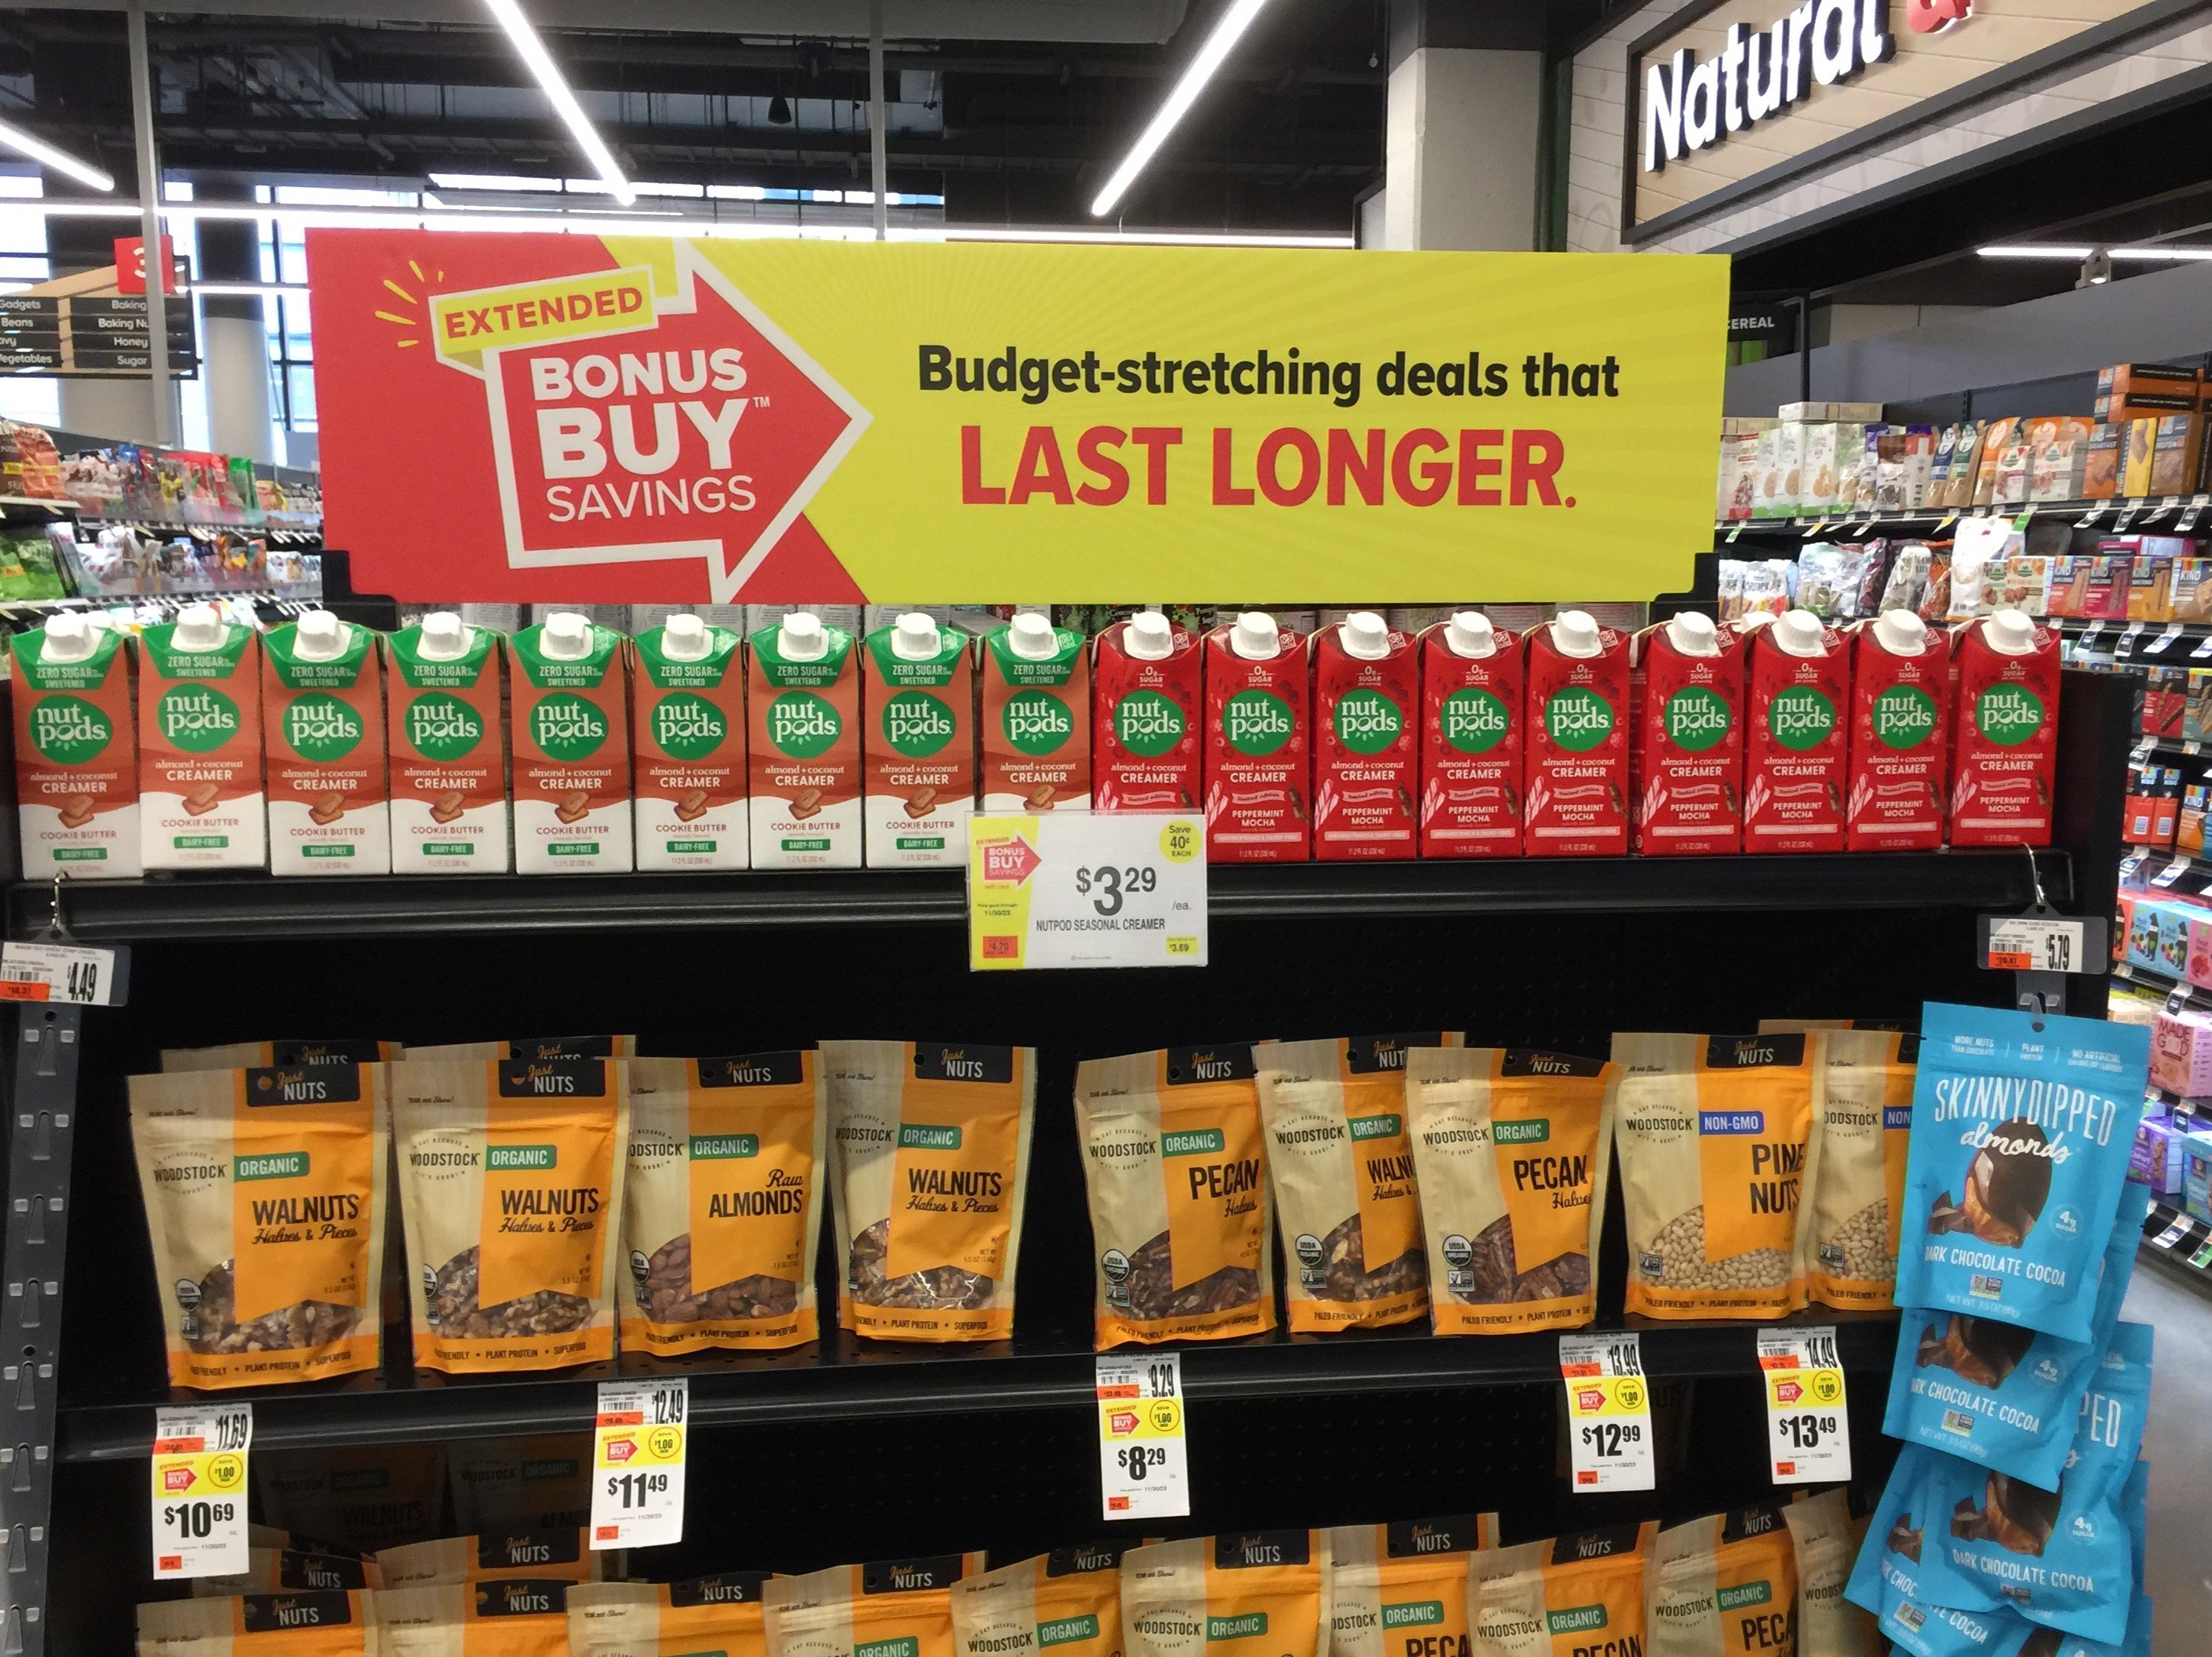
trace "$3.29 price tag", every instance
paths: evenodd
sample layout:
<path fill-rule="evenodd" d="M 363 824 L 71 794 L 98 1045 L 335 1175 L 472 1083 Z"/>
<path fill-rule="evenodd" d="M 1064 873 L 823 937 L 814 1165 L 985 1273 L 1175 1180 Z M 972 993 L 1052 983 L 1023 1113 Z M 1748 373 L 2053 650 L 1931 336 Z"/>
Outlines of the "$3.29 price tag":
<path fill-rule="evenodd" d="M 150 1465 L 155 1579 L 168 1580 L 242 1574 L 249 1569 L 246 1503 L 248 1456 L 252 1434 L 252 1405 L 239 1404 L 159 1409 Z"/>
<path fill-rule="evenodd" d="M 1839 1362 L 1832 1325 L 1762 1329 L 1758 1335 L 1758 1354 L 1766 1394 L 1771 1475 L 1777 1484 L 1843 1482 L 1851 1477 L 1851 1460 L 1844 1376 Z"/>
<path fill-rule="evenodd" d="M 687 1378 L 648 1382 L 600 1382 L 594 1435 L 591 1544 L 593 1550 L 665 1545 L 682 1540 L 689 1385 Z"/>
<path fill-rule="evenodd" d="M 1563 1335 L 1560 1338 L 1560 1366 L 1566 1392 L 1573 1489 L 1579 1494 L 1615 1490 L 1652 1490 L 1656 1485 L 1649 1386 L 1641 1364 L 1639 1337 L 1632 1332 L 1590 1336 Z"/>
<path fill-rule="evenodd" d="M 1190 1513 L 1180 1355 L 1169 1353 L 1133 1356 L 1099 1355 L 1096 1369 L 1104 1517 L 1110 1520 L 1186 1517 Z"/>
<path fill-rule="evenodd" d="M 1206 965 L 1208 958 L 1207 876 L 1202 813 L 1060 813 L 1032 816 L 977 815 L 969 823 L 970 966 L 977 971 Z"/>

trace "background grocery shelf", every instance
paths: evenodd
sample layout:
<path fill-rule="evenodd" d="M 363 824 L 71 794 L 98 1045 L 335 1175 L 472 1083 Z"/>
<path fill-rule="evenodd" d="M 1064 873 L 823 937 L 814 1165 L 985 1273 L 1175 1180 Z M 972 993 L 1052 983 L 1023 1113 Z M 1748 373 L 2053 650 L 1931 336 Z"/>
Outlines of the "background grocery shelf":
<path fill-rule="evenodd" d="M 2160 1201 L 2151 1203 L 2144 1221 L 2144 1254 L 2164 1262 L 2194 1279 L 2201 1286 L 2212 1286 L 2212 1228 L 2172 1204 Z"/>
<path fill-rule="evenodd" d="M 2119 530 L 2123 518 L 2129 531 L 2165 525 L 2169 533 L 2186 533 L 2203 523 L 2212 498 L 2200 495 L 2072 500 L 1869 512 L 1856 509 L 1756 519 L 1716 519 L 1716 534 L 1805 535 L 1814 531 L 1850 539 L 1889 529 L 1926 528 L 1952 521 L 1978 516 L 2001 516 L 2014 520 L 2025 514 L 2053 521 L 2073 521 L 2076 527 Z"/>

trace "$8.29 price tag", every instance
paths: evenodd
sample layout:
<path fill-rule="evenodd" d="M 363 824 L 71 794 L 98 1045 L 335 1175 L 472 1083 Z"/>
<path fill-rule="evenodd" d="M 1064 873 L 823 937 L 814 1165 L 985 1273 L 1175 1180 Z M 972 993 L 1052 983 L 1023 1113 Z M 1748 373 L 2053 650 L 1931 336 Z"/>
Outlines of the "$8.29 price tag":
<path fill-rule="evenodd" d="M 1762 1329 L 1758 1335 L 1758 1354 L 1766 1394 L 1771 1475 L 1776 1484 L 1844 1482 L 1850 1478 L 1851 1465 L 1845 1386 L 1832 1325 Z"/>
<path fill-rule="evenodd" d="M 1559 1359 L 1566 1394 L 1573 1489 L 1579 1494 L 1613 1490 L 1652 1490 L 1656 1485 L 1649 1386 L 1641 1364 L 1639 1337 L 1631 1332 L 1591 1336 L 1562 1335 Z"/>
<path fill-rule="evenodd" d="M 600 1382 L 594 1435 L 591 1546 L 595 1550 L 665 1545 L 682 1540 L 688 1412 L 688 1379 L 649 1382 Z"/>
<path fill-rule="evenodd" d="M 252 1405 L 240 1404 L 159 1409 L 150 1464 L 155 1579 L 169 1580 L 243 1574 L 249 1569 L 246 1511 L 248 1457 L 252 1434 Z"/>
<path fill-rule="evenodd" d="M 1190 1512 L 1180 1355 L 1169 1352 L 1133 1356 L 1101 1355 L 1097 1359 L 1096 1384 L 1098 1404 L 1103 1515 L 1109 1520 L 1187 1517 Z"/>

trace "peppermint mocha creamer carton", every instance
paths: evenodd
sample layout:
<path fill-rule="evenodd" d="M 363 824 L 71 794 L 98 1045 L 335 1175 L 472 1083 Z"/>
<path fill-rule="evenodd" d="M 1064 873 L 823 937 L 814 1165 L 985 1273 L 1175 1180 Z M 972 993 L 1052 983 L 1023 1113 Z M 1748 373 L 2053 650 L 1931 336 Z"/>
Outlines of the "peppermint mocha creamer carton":
<path fill-rule="evenodd" d="M 1744 850 L 1753 853 L 1838 851 L 1844 846 L 1850 660 L 1843 636 L 1808 611 L 1791 610 L 1754 633 L 1748 650 Z"/>
<path fill-rule="evenodd" d="M 392 856 L 394 872 L 422 874 L 507 874 L 510 866 L 510 828 L 502 682 L 507 655 L 500 635 L 439 611 L 388 637 L 388 744 Z"/>
<path fill-rule="evenodd" d="M 1704 615 L 1688 612 L 1645 631 L 1634 639 L 1631 700 L 1635 710 L 1632 746 L 1632 795 L 1636 850 L 1646 855 L 1717 855 L 1739 852 L 1742 845 L 1744 641 Z"/>
<path fill-rule="evenodd" d="M 968 829 L 977 782 L 973 709 L 973 650 L 969 636 L 916 611 L 867 636 L 863 652 L 865 860 L 869 867 L 965 867 L 968 862 Z"/>
<path fill-rule="evenodd" d="M 1846 848 L 1851 851 L 1934 849 L 1944 839 L 1949 661 L 1948 641 L 1910 611 L 1897 608 L 1861 624 L 1851 631 L 1852 680 L 1846 820 Z"/>
<path fill-rule="evenodd" d="M 1528 735 L 1526 854 L 1532 856 L 1620 856 L 1628 850 L 1630 650 L 1627 636 L 1599 624 L 1587 612 L 1570 610 L 1528 633 L 1524 707 Z"/>
<path fill-rule="evenodd" d="M 986 636 L 981 657 L 981 801 L 985 812 L 1014 813 L 1089 809 L 1092 797 L 1091 677 L 1085 637 L 1078 631 L 1055 627 L 1044 617 L 1025 613 Z"/>
<path fill-rule="evenodd" d="M 2060 673 L 2060 644 L 2057 630 L 2042 627 L 2020 611 L 2007 609 L 1963 626 L 1954 634 L 1951 655 L 1952 781 L 1950 838 L 1952 845 L 2045 845 L 2051 842 Z"/>
<path fill-rule="evenodd" d="M 859 652 L 852 632 L 825 624 L 812 612 L 795 611 L 750 635 L 748 655 L 749 812 L 753 867 L 761 868 L 856 868 L 862 864 L 862 758 Z"/>
<path fill-rule="evenodd" d="M 636 667 L 633 700 L 637 867 L 642 870 L 746 868 L 750 862 L 742 637 L 735 631 L 709 625 L 697 614 L 678 612 L 638 634 L 634 641 Z"/>
<path fill-rule="evenodd" d="M 1465 610 L 1429 628 L 1421 636 L 1421 857 L 1516 856 L 1522 849 L 1524 645 L 1513 633 L 1497 628 L 1480 612 Z"/>
<path fill-rule="evenodd" d="M 377 635 L 319 609 L 269 633 L 264 641 L 263 699 L 271 873 L 276 874 L 381 874 L 392 873 L 382 654 Z"/>
<path fill-rule="evenodd" d="M 514 638 L 514 681 L 512 694 L 515 858 L 517 872 L 570 874 L 628 872 L 633 868 L 633 827 L 627 671 L 623 636 L 573 612 L 556 612 L 543 623 L 520 631 Z"/>
<path fill-rule="evenodd" d="M 1414 637 L 1370 612 L 1358 612 L 1315 635 L 1314 740 L 1315 856 L 1321 861 L 1409 859 L 1417 855 L 1420 685 L 1419 657 Z"/>
<path fill-rule="evenodd" d="M 1201 740 L 1204 725 L 1202 654 L 1198 640 L 1155 610 L 1108 626 L 1098 637 L 1094 654 L 1093 806 L 1098 811 L 1188 811 L 1197 809 L 1201 794 Z"/>
<path fill-rule="evenodd" d="M 1205 789 L 1209 862 L 1304 862 L 1311 856 L 1309 651 L 1306 640 L 1263 612 L 1249 611 L 1206 635 L 1204 651 L 1206 708 Z"/>
<path fill-rule="evenodd" d="M 15 759 L 23 874 L 32 880 L 136 877 L 142 871 L 138 770 L 130 683 L 131 655 L 121 634 L 86 615 L 65 612 L 51 618 L 45 628 L 16 634 L 11 640 Z"/>
<path fill-rule="evenodd" d="M 224 621 L 212 606 L 187 605 L 176 621 L 143 630 L 139 696 L 141 839 L 143 867 L 149 870 L 197 868 L 263 868 L 267 860 L 260 695 L 260 640 L 254 628 Z"/>

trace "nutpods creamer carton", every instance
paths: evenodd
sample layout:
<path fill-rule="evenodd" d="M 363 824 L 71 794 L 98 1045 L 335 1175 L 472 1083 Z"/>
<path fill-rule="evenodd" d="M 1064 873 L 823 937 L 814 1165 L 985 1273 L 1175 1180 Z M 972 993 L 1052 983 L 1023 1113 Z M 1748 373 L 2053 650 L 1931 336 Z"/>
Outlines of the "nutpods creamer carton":
<path fill-rule="evenodd" d="M 748 655 L 749 811 L 753 867 L 760 868 L 857 868 L 863 862 L 861 724 L 859 653 L 854 634 L 799 610 L 751 634 Z"/>
<path fill-rule="evenodd" d="M 742 637 L 733 631 L 709 625 L 698 615 L 679 612 L 635 637 L 636 673 L 633 688 L 636 864 L 641 870 L 747 868 L 750 857 Z"/>
<path fill-rule="evenodd" d="M 385 874 L 392 872 L 382 654 L 376 634 L 320 609 L 270 632 L 264 640 L 263 698 L 270 870 L 275 874 Z"/>
<path fill-rule="evenodd" d="M 1648 856 L 1735 854 L 1742 849 L 1744 639 L 1701 614 L 1687 612 L 1642 631 L 1633 640 L 1632 666 L 1632 791 L 1635 850 Z"/>
<path fill-rule="evenodd" d="M 1481 612 L 1464 610 L 1420 634 L 1422 689 L 1420 856 L 1426 857 L 1518 856 L 1522 846 L 1524 645 L 1514 634 L 1494 626 Z"/>
<path fill-rule="evenodd" d="M 1944 839 L 1949 661 L 1948 641 L 1908 610 L 1885 611 L 1851 630 L 1852 679 L 1845 846 L 1851 851 L 1934 849 Z"/>
<path fill-rule="evenodd" d="M 633 868 L 633 827 L 627 671 L 623 636 L 573 612 L 555 612 L 544 622 L 522 630 L 513 639 L 514 679 L 512 691 L 515 861 L 517 873 L 626 873 Z"/>
<path fill-rule="evenodd" d="M 1091 803 L 1091 677 L 1085 638 L 1079 631 L 1054 627 L 1047 618 L 1026 613 L 986 636 L 981 657 L 981 807 L 985 812 L 1021 813 L 1054 810 L 1087 810 Z"/>
<path fill-rule="evenodd" d="M 1203 644 L 1206 698 L 1205 789 L 1209 862 L 1304 862 L 1310 858 L 1309 651 L 1306 639 L 1263 612 L 1249 611 L 1207 633 Z"/>
<path fill-rule="evenodd" d="M 202 868 L 261 868 L 267 862 L 260 698 L 260 642 L 256 629 L 223 620 L 210 605 L 187 605 L 175 622 L 149 626 L 142 632 L 138 708 L 142 860 L 146 869 Z"/>
<path fill-rule="evenodd" d="M 85 615 L 62 612 L 44 626 L 11 637 L 15 763 L 22 872 L 30 880 L 133 877 L 142 872 L 138 769 L 131 691 L 131 655 L 121 634 Z"/>
<path fill-rule="evenodd" d="M 1625 856 L 1628 844 L 1630 651 L 1626 635 L 1597 623 L 1587 612 L 1570 610 L 1528 634 L 1524 707 L 1528 745 L 1525 850 L 1529 856 Z"/>
<path fill-rule="evenodd" d="M 1951 843 L 1954 846 L 2048 844 L 2052 832 L 2052 793 L 2058 713 L 2060 646 L 2057 634 L 2015 610 L 2003 610 L 1961 627 L 1954 634 L 1951 652 Z"/>
<path fill-rule="evenodd" d="M 1092 778 L 1094 808 L 1099 811 L 1189 811 L 1198 809 L 1201 791 L 1201 736 L 1204 722 L 1202 654 L 1198 640 L 1157 611 L 1148 611 L 1107 627 L 1097 639 L 1094 664 Z"/>
<path fill-rule="evenodd" d="M 1357 612 L 1344 621 L 1322 628 L 1314 638 L 1314 856 L 1320 861 L 1408 859 L 1416 856 L 1418 832 L 1419 659 L 1414 637 L 1370 612 Z"/>
<path fill-rule="evenodd" d="M 391 853 L 395 873 L 426 874 L 507 874 L 510 866 L 510 822 L 502 682 L 507 655 L 498 633 L 465 623 L 453 612 L 434 612 L 387 638 Z"/>
<path fill-rule="evenodd" d="M 973 726 L 973 650 L 968 635 L 915 611 L 866 637 L 862 665 L 865 856 L 869 867 L 966 867 L 969 828 L 976 783 L 975 744 Z"/>
<path fill-rule="evenodd" d="M 1752 635 L 1748 654 L 1744 850 L 1753 853 L 1838 851 L 1844 847 L 1845 789 L 1848 779 L 1847 716 L 1851 661 L 1843 636 L 1808 611 L 1791 609 Z"/>

